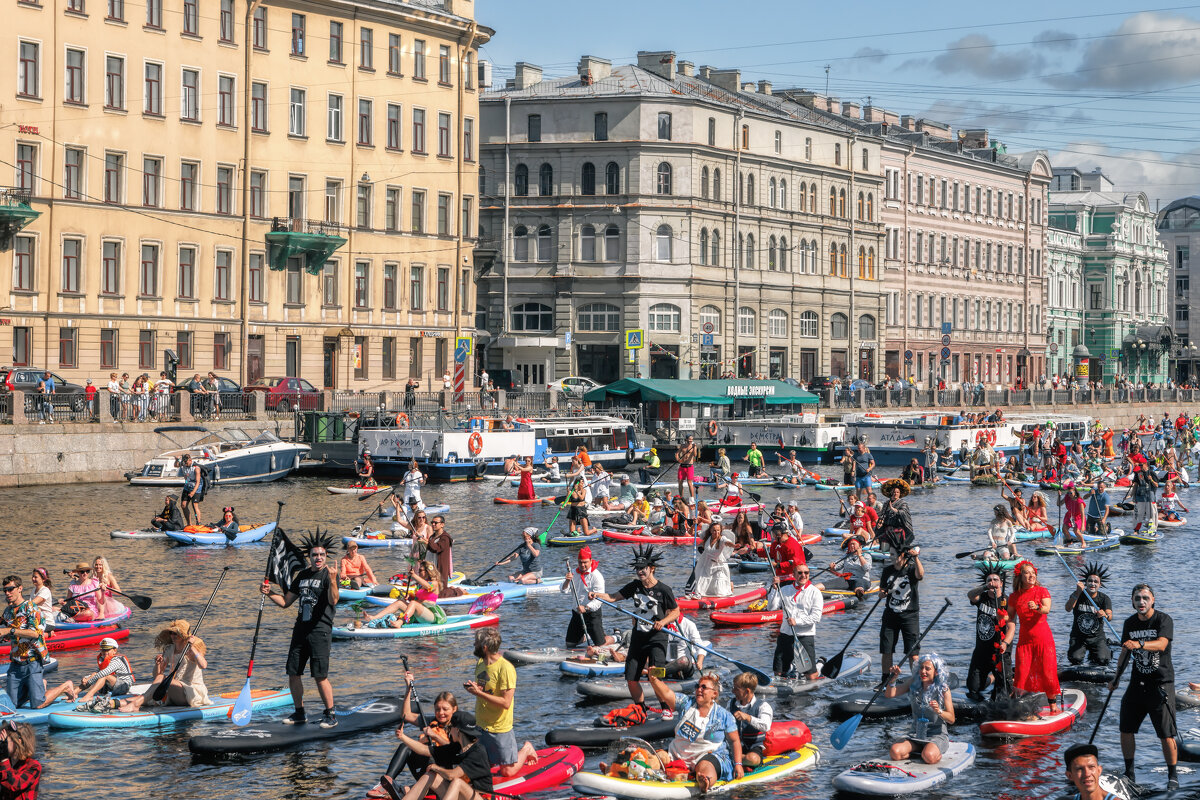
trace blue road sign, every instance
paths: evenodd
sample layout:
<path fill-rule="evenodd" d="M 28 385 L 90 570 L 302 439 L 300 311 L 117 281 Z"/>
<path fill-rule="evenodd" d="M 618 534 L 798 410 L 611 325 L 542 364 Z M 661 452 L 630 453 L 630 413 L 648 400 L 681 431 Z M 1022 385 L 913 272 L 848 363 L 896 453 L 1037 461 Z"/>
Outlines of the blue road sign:
<path fill-rule="evenodd" d="M 471 337 L 458 337 L 456 340 L 454 359 L 456 363 L 465 363 L 467 359 L 471 354 L 472 350 L 472 341 Z"/>
<path fill-rule="evenodd" d="M 952 323 L 948 322 L 943 322 L 941 325 L 941 333 L 946 336 L 952 332 Z"/>
<path fill-rule="evenodd" d="M 701 334 L 701 345 L 708 347 L 713 346 L 714 342 L 714 334 Z"/>

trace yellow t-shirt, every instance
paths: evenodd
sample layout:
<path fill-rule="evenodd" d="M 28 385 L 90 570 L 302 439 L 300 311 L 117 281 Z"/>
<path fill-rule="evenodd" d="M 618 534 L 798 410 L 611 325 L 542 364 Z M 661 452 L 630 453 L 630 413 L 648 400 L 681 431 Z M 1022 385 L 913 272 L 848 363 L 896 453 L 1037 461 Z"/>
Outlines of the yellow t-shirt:
<path fill-rule="evenodd" d="M 516 671 L 512 664 L 502 657 L 490 666 L 485 659 L 478 659 L 475 671 L 477 683 L 489 694 L 498 696 L 511 689 L 515 689 L 516 681 Z M 503 733 L 513 730 L 513 705 L 506 709 L 477 697 L 475 712 L 477 725 L 490 733 Z"/>

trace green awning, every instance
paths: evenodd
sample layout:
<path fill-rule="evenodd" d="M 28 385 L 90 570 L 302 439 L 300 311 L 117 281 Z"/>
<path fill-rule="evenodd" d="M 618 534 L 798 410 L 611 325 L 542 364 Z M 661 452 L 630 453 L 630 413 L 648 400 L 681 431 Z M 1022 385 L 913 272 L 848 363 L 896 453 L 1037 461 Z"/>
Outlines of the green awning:
<path fill-rule="evenodd" d="M 622 379 L 616 382 L 593 390 L 584 395 L 584 399 L 593 402 L 607 402 L 619 397 L 636 396 L 640 402 L 658 402 L 667 401 L 716 405 L 731 405 L 736 400 L 761 400 L 770 405 L 814 405 L 818 403 L 818 396 L 781 381 L 753 380 L 727 380 Z"/>

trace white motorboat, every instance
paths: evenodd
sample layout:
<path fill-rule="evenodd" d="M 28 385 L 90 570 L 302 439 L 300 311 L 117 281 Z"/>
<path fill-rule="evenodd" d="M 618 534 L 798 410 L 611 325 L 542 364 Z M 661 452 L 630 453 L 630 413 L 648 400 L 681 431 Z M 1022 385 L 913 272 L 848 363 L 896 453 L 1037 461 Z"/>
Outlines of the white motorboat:
<path fill-rule="evenodd" d="M 310 449 L 308 444 L 281 441 L 273 432 L 266 430 L 250 433 L 240 429 L 210 430 L 202 426 L 163 426 L 154 430 L 177 445 L 176 449 L 167 451 L 149 460 L 140 471 L 125 473 L 131 485 L 182 486 L 181 461 L 184 454 L 191 454 L 193 462 L 211 469 L 213 484 L 235 484 L 269 482 L 283 478 L 299 466 L 300 462 Z M 201 437 L 189 445 L 179 445 L 169 434 L 202 433 Z"/>

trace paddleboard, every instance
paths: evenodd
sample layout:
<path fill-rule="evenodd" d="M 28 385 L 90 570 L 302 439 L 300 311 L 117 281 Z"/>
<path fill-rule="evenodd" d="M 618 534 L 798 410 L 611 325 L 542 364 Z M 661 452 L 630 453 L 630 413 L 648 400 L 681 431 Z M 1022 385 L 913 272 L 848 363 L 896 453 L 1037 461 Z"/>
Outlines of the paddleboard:
<path fill-rule="evenodd" d="M 779 609 L 759 612 L 749 611 L 713 611 L 709 618 L 715 627 L 750 627 L 768 624 L 778 625 L 782 623 L 783 611 Z M 823 608 L 823 615 L 851 609 L 857 606 L 860 602 L 858 598 L 852 595 L 848 597 L 825 601 Z"/>
<path fill-rule="evenodd" d="M 698 597 L 677 597 L 677 604 L 681 610 L 696 610 L 719 609 L 744 604 L 765 596 L 767 592 L 766 587 L 759 585 L 732 587 L 735 594 L 728 596 Z"/>
<path fill-rule="evenodd" d="M 46 629 L 63 630 L 71 630 L 105 628 L 113 626 L 120 622 L 127 620 L 132 616 L 132 608 L 126 607 L 122 612 L 112 617 L 84 622 L 76 622 L 69 619 L 47 621 Z"/>
<path fill-rule="evenodd" d="M 545 578 L 539 583 L 525 584 L 502 581 L 498 581 L 481 584 L 458 584 L 458 587 L 469 593 L 485 593 L 497 590 L 504 592 L 523 593 L 523 596 L 533 596 L 559 594 L 564 578 L 558 576 Z"/>
<path fill-rule="evenodd" d="M 1016 541 L 1026 541 L 1050 538 L 1054 536 L 1053 532 L 1047 528 L 1037 528 L 1031 529 L 1021 528 L 1017 528 L 1015 535 Z"/>
<path fill-rule="evenodd" d="M 560 746 L 537 750 L 538 760 L 534 765 L 525 764 L 514 777 L 500 778 L 497 773 L 498 767 L 493 767 L 493 790 L 512 795 L 519 795 L 536 792 L 558 786 L 568 781 L 584 764 L 584 753 L 578 746 Z"/>
<path fill-rule="evenodd" d="M 1143 531 L 1127 533 L 1121 536 L 1119 540 L 1121 544 L 1127 545 L 1154 544 L 1164 538 L 1164 533 L 1157 531 Z"/>
<path fill-rule="evenodd" d="M 586 697 L 593 698 L 623 700 L 632 699 L 626 681 L 609 678 L 598 678 L 578 682 L 575 687 L 577 692 Z M 673 691 L 692 692 L 698 683 L 694 678 L 684 681 L 663 681 Z M 642 686 L 646 697 L 651 697 L 655 694 L 647 681 L 643 681 Z"/>
<path fill-rule="evenodd" d="M 188 545 L 204 545 L 233 546 L 257 542 L 264 538 L 277 527 L 275 522 L 270 522 L 249 529 L 240 531 L 234 539 L 230 540 L 225 534 L 218 531 L 210 533 L 175 531 L 166 531 L 166 536 L 177 543 Z"/>
<path fill-rule="evenodd" d="M 547 542 L 548 546 L 565 547 L 578 546 L 601 540 L 604 536 L 598 531 L 590 535 L 564 535 L 547 538 Z"/>
<path fill-rule="evenodd" d="M 529 506 L 542 503 L 544 500 L 552 498 L 544 498 L 536 497 L 532 499 L 520 499 L 510 498 L 494 497 L 492 501 L 496 504 L 521 505 Z"/>
<path fill-rule="evenodd" d="M 1112 534 L 1107 537 L 1087 542 L 1081 546 L 1077 541 L 1068 544 L 1040 546 L 1034 551 L 1039 555 L 1053 555 L 1057 553 L 1065 555 L 1090 553 L 1115 549 L 1120 546 L 1120 539 L 1125 533 L 1119 529 L 1113 529 Z"/>
<path fill-rule="evenodd" d="M 966 742 L 951 742 L 938 764 L 927 765 L 919 758 L 897 761 L 886 759 L 863 762 L 843 771 L 833 778 L 833 785 L 836 789 L 857 794 L 881 796 L 895 796 L 927 790 L 962 772 L 974 764 L 976 753 L 974 746 Z"/>
<path fill-rule="evenodd" d="M 985 568 L 989 566 L 994 566 L 999 565 L 1002 569 L 1011 570 L 1023 559 L 996 559 L 990 560 L 978 559 L 973 562 L 974 566 L 978 568 Z"/>
<path fill-rule="evenodd" d="M 758 687 L 757 694 L 774 695 L 784 698 L 795 695 L 808 693 L 840 681 L 860 675 L 871 666 L 871 658 L 863 653 L 848 653 L 843 658 L 841 670 L 836 678 L 828 678 L 821 676 L 814 680 L 777 678 L 768 685 Z M 823 663 L 818 661 L 818 671 Z"/>
<path fill-rule="evenodd" d="M 563 674 L 572 676 L 597 677 L 624 674 L 625 666 L 624 662 L 607 662 L 587 661 L 575 659 L 567 659 L 559 663 L 559 669 Z"/>
<path fill-rule="evenodd" d="M 435 602 L 440 606 L 464 605 L 473 603 L 485 594 L 490 593 L 490 589 L 486 591 L 468 592 L 461 596 L 440 598 Z M 509 588 L 499 589 L 504 600 L 510 600 L 522 598 L 526 595 L 527 588 L 523 585 L 505 584 Z M 367 604 L 383 607 L 390 605 L 397 598 L 393 598 L 389 595 L 382 596 L 373 594 L 369 594 L 361 599 Z"/>
<path fill-rule="evenodd" d="M 844 719 L 862 713 L 865 719 L 876 719 L 911 714 L 910 702 L 907 693 L 894 697 L 888 697 L 883 693 L 866 709 L 866 705 L 875 692 L 873 688 L 856 691 L 842 696 L 831 702 L 828 712 L 832 719 Z M 948 682 L 951 689 L 957 688 L 960 680 L 957 674 L 951 673 Z"/>
<path fill-rule="evenodd" d="M 61 696 L 48 706 L 40 709 L 23 708 L 13 711 L 0 709 L 0 724 L 6 721 L 23 722 L 33 725 L 46 724 L 51 713 L 72 710 L 77 706 L 78 701 L 69 701 L 65 696 Z M 144 683 L 132 685 L 130 694 L 117 695 L 114 699 L 122 699 L 145 693 L 151 684 Z M 8 702 L 6 695 L 4 702 Z"/>
<path fill-rule="evenodd" d="M 602 535 L 605 540 L 623 543 L 656 544 L 693 545 L 696 541 L 696 536 L 677 536 L 643 535 L 606 529 L 602 531 Z"/>
<path fill-rule="evenodd" d="M 1178 707 L 1191 708 L 1200 708 L 1200 694 L 1193 691 L 1190 687 L 1185 684 L 1184 688 L 1176 690 L 1176 703 Z"/>
<path fill-rule="evenodd" d="M 308 723 L 300 725 L 289 725 L 282 722 L 252 724 L 246 727 L 226 727 L 215 734 L 192 737 L 188 743 L 189 750 L 195 755 L 208 758 L 278 750 L 315 741 L 343 738 L 366 731 L 395 726 L 403 722 L 403 700 L 397 696 L 372 700 L 344 711 L 337 711 L 338 726 L 324 729 L 319 725 L 320 715 L 309 716 Z"/>
<path fill-rule="evenodd" d="M 397 547 L 406 548 L 411 548 L 413 540 L 405 537 L 397 538 L 392 538 L 389 536 L 376 536 L 367 535 L 363 536 L 348 536 L 342 537 L 342 543 L 347 544 L 353 541 L 357 543 L 360 547 L 387 548 Z M 381 531 L 380 534 L 385 533 Z"/>
<path fill-rule="evenodd" d="M 477 615 L 465 614 L 461 615 L 448 616 L 445 622 L 441 624 L 410 623 L 400 628 L 353 628 L 346 626 L 335 626 L 332 630 L 333 639 L 391 639 L 436 636 L 446 633 L 500 624 L 496 614 L 483 614 Z"/>
<path fill-rule="evenodd" d="M 204 706 L 194 707 L 159 706 L 148 708 L 135 712 L 115 712 L 104 714 L 70 711 L 59 711 L 49 714 L 48 723 L 51 728 L 85 729 L 90 728 L 124 728 L 169 725 L 188 720 L 203 719 L 207 720 L 228 718 L 240 693 L 236 691 L 220 694 L 218 699 Z M 253 709 L 265 709 L 281 707 L 292 703 L 290 691 L 286 689 L 254 690 L 252 704 Z"/>
<path fill-rule="evenodd" d="M 353 485 L 348 487 L 341 487 L 327 486 L 326 489 L 330 494 L 360 496 L 372 494 L 392 487 L 386 486 L 364 487 L 360 485 Z"/>
<path fill-rule="evenodd" d="M 1051 714 L 1049 705 L 1042 707 L 1038 712 L 1038 720 L 990 720 L 980 724 L 981 735 L 1011 738 L 1023 738 L 1035 736 L 1042 736 L 1062 731 L 1072 726 L 1077 719 L 1081 718 L 1086 708 L 1086 696 L 1082 691 L 1075 689 L 1063 689 L 1059 714 Z"/>
<path fill-rule="evenodd" d="M 1108 666 L 1085 664 L 1071 665 L 1060 668 L 1058 674 L 1060 681 L 1065 681 L 1108 684 L 1115 676 L 1115 670 Z M 1200 704 L 1200 697 L 1196 700 Z"/>
<path fill-rule="evenodd" d="M 585 749 L 595 749 L 604 748 L 624 737 L 634 737 L 649 741 L 661 740 L 673 737 L 678 720 L 673 717 L 663 718 L 660 712 L 652 711 L 647 714 L 647 721 L 640 725 L 628 727 L 618 727 L 606 725 L 603 717 L 596 717 L 592 726 L 555 728 L 547 732 L 545 739 L 548 745 L 570 744 Z"/>
<path fill-rule="evenodd" d="M 129 638 L 130 632 L 128 628 L 113 625 L 96 628 L 62 629 L 47 632 L 45 640 L 47 648 L 51 651 L 57 651 L 81 648 L 97 645 L 103 638 L 111 638 L 117 640 L 123 640 Z M 6 657 L 10 654 L 11 644 L 0 645 L 0 656 Z"/>
<path fill-rule="evenodd" d="M 164 539 L 168 538 L 165 532 L 158 530 L 128 530 L 126 531 L 112 531 L 109 535 L 113 538 L 122 539 Z"/>
<path fill-rule="evenodd" d="M 503 656 L 512 663 L 517 666 L 533 664 L 550 663 L 558 663 L 566 659 L 586 655 L 586 647 L 571 648 L 547 647 L 536 649 L 512 649 L 503 651 Z"/>

